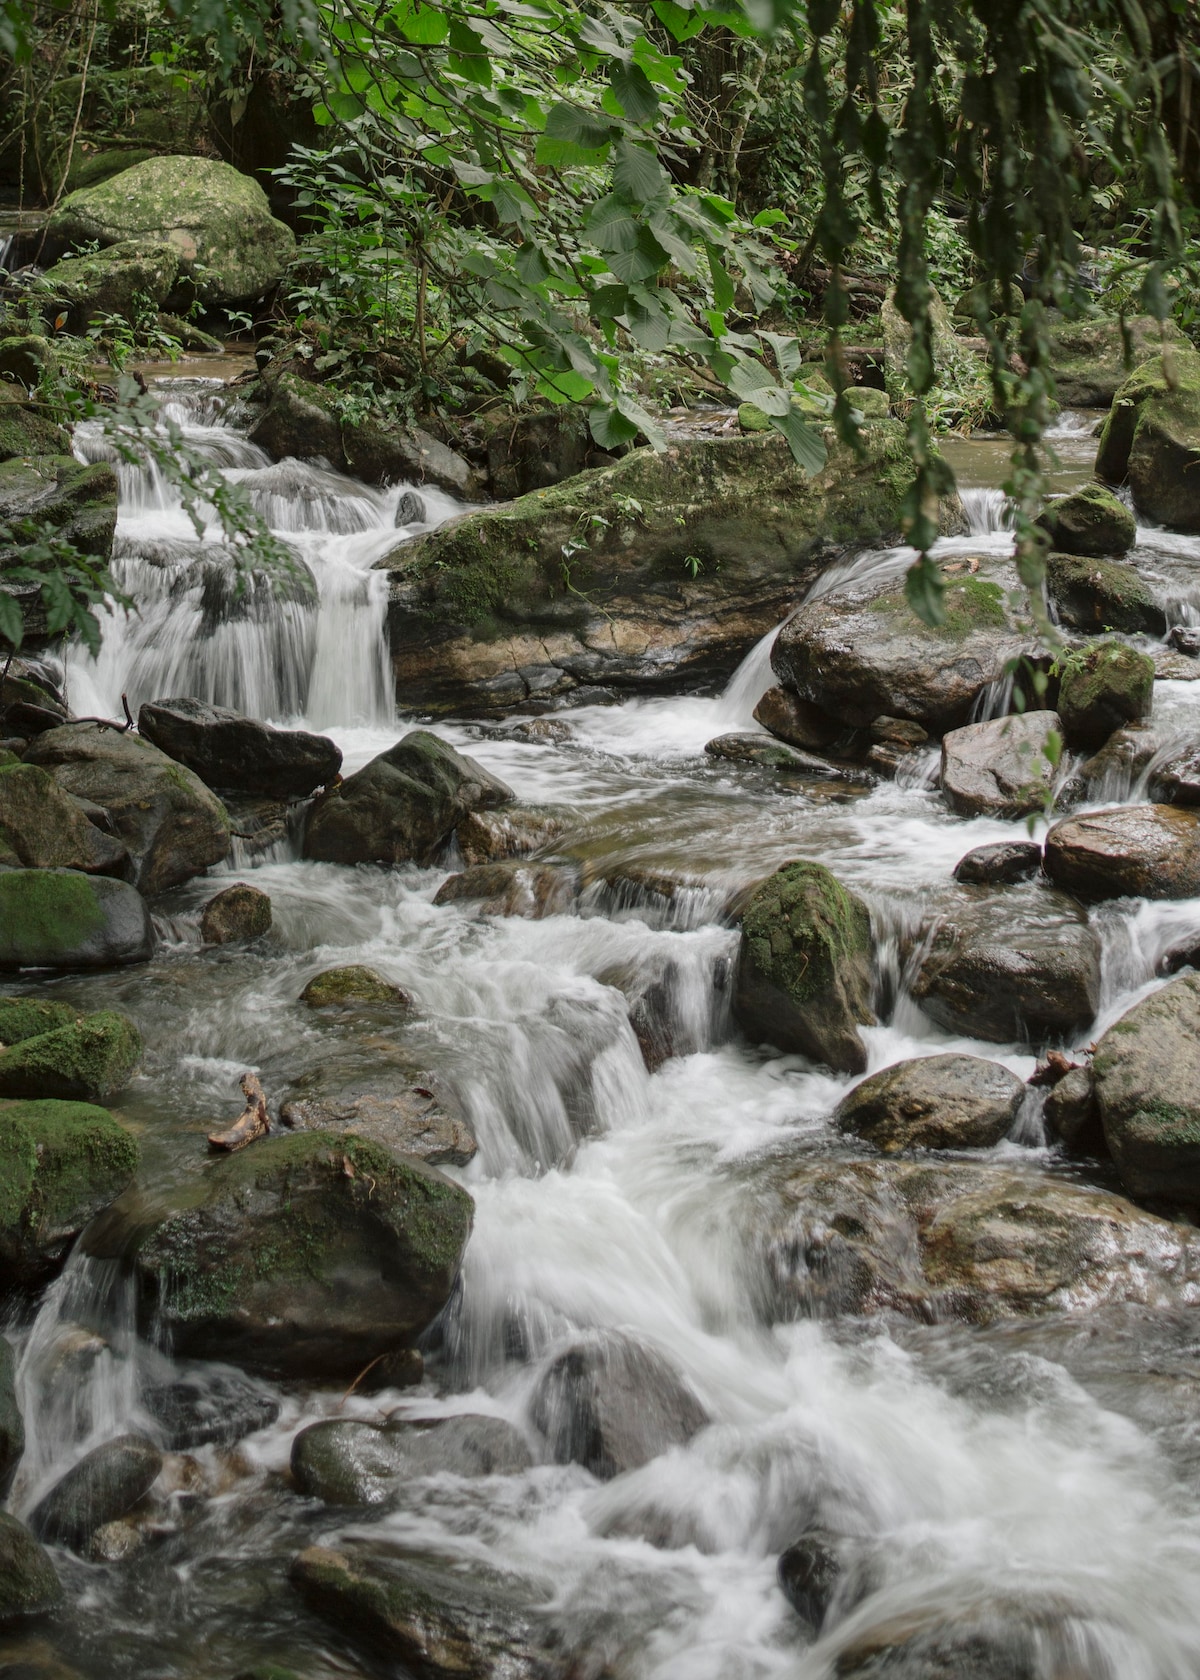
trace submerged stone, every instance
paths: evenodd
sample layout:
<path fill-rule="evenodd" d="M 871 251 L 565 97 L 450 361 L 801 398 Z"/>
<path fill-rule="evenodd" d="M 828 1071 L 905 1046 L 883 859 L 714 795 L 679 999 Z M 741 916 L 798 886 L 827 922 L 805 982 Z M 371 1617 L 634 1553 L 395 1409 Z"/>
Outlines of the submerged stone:
<path fill-rule="evenodd" d="M 59 1480 L 33 1511 L 29 1523 L 37 1537 L 81 1552 L 97 1529 L 125 1515 L 148 1493 L 163 1467 L 162 1455 L 154 1445 L 143 1437 L 127 1433 L 92 1450 Z"/>
<path fill-rule="evenodd" d="M 577 865 L 505 861 L 474 866 L 444 881 L 433 898 L 435 904 L 463 903 L 476 905 L 481 914 L 491 916 L 513 916 L 534 919 L 571 913 L 578 897 L 580 873 Z"/>
<path fill-rule="evenodd" d="M 294 1437 L 290 1469 L 298 1491 L 336 1505 L 377 1505 L 391 1501 L 415 1477 L 445 1474 L 470 1477 L 519 1474 L 534 1462 L 521 1431 L 502 1418 L 473 1414 L 458 1414 L 438 1419 L 396 1419 L 383 1426 L 352 1420 L 328 1420 L 309 1426 Z"/>
<path fill-rule="evenodd" d="M 271 900 L 267 894 L 249 885 L 240 883 L 223 890 L 207 902 L 203 909 L 200 927 L 201 937 L 205 943 L 219 945 L 252 941 L 269 933 L 272 923 Z"/>
<path fill-rule="evenodd" d="M 7 1625 L 25 1618 L 44 1614 L 54 1608 L 62 1599 L 63 1589 L 48 1554 L 23 1525 L 6 1512 L 0 1512 L 0 1625 Z"/>
<path fill-rule="evenodd" d="M 413 1000 L 405 990 L 367 966 L 349 965 L 321 972 L 308 981 L 298 999 L 313 1009 L 352 1009 L 359 1006 L 379 1006 L 403 1016 L 412 1012 Z"/>

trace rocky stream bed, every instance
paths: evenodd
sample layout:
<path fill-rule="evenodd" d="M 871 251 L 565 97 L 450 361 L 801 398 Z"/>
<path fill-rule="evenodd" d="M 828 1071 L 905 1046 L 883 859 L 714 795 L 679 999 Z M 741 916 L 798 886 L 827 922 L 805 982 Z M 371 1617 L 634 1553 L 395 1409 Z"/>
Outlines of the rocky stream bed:
<path fill-rule="evenodd" d="M 1049 589 L 1074 651 L 1018 717 L 1007 660 L 1048 664 L 1015 590 L 993 444 L 954 444 L 963 502 L 945 510 L 949 629 L 935 635 L 902 618 L 891 484 L 872 498 L 843 471 L 810 541 L 794 485 L 762 490 L 760 441 L 708 439 L 684 463 L 710 570 L 681 568 L 666 520 L 619 505 L 663 469 L 618 463 L 555 491 L 550 519 L 514 503 L 524 545 L 483 616 L 462 616 L 463 582 L 504 509 L 473 515 L 428 483 L 377 489 L 247 441 L 253 419 L 215 379 L 159 387 L 192 443 L 244 484 L 296 556 L 286 578 L 240 578 L 151 472 L 121 464 L 115 567 L 142 612 L 110 622 L 101 655 L 29 670 L 24 737 L 0 755 L 0 1118 L 5 1122 L 0 1228 L 9 1320 L 0 1361 L 0 1675 L 56 1680 L 340 1680 L 377 1675 L 500 1680 L 1184 1680 L 1199 1671 L 1200 1109 L 1200 771 L 1200 539 L 1141 524 L 1111 497 L 1099 555 L 1090 505 L 1062 504 Z M 577 565 L 586 599 L 532 607 L 535 570 L 596 497 L 627 520 Z M 1090 481 L 1096 415 L 1066 413 L 1056 429 L 1059 492 Z M 270 1132 L 231 1155 L 205 1142 L 235 1122 L 248 1072 L 266 1092 Z M 749 520 L 761 495 L 763 540 L 720 577 L 721 520 Z M 65 720 L 74 715 L 139 719 L 137 734 Z M 672 628 L 648 654 L 643 635 L 665 601 Z M 1067 738 L 1060 764 L 1040 755 L 1051 727 Z M 404 668 L 437 718 L 405 703 Z"/>

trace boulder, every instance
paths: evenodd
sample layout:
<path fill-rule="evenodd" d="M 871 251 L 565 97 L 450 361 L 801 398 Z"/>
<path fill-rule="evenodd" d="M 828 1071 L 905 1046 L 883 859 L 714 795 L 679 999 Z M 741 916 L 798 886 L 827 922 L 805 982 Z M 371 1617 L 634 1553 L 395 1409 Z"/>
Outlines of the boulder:
<path fill-rule="evenodd" d="M 79 1011 L 67 1004 L 39 997 L 10 995 L 0 998 L 0 1048 L 7 1048 L 74 1023 L 80 1019 Z"/>
<path fill-rule="evenodd" d="M 601 1479 L 609 1479 L 647 1463 L 673 1446 L 683 1445 L 712 1421 L 699 1399 L 659 1352 L 623 1333 L 603 1330 L 582 1338 L 552 1359 L 539 1378 L 532 1401 L 532 1417 L 556 1463 L 578 1462 Z"/>
<path fill-rule="evenodd" d="M 1051 548 L 1065 555 L 1102 557 L 1121 554 L 1133 547 L 1136 536 L 1136 524 L 1132 513 L 1108 488 L 1098 484 L 1090 484 L 1050 502 L 1036 523 L 1046 532 Z"/>
<path fill-rule="evenodd" d="M 578 897 L 580 874 L 578 866 L 570 865 L 507 861 L 477 865 L 450 877 L 439 887 L 433 902 L 438 905 L 453 903 L 475 904 L 484 916 L 515 916 L 532 919 L 571 913 Z"/>
<path fill-rule="evenodd" d="M 1042 867 L 1042 849 L 1039 843 L 1015 841 L 996 843 L 973 849 L 960 860 L 953 872 L 954 880 L 965 885 L 1003 885 L 1014 884 L 1037 877 Z"/>
<path fill-rule="evenodd" d="M 0 863 L 34 869 L 59 868 L 121 877 L 132 868 L 125 844 L 92 824 L 77 801 L 62 789 L 47 772 L 32 764 L 16 762 L 0 766 Z"/>
<path fill-rule="evenodd" d="M 831 745 L 844 731 L 839 723 L 780 684 L 766 691 L 754 709 L 753 716 L 769 733 L 790 746 L 803 750 L 820 752 Z"/>
<path fill-rule="evenodd" d="M 1139 367 L 1168 346 L 1184 345 L 1184 336 L 1172 322 L 1162 322 L 1150 315 L 1123 319 L 1113 315 L 1097 315 L 1077 321 L 1059 320 L 1050 325 L 1051 364 L 1058 402 L 1064 407 L 1107 408 L 1130 376 L 1130 369 Z"/>
<path fill-rule="evenodd" d="M 0 1502 L 7 1498 L 25 1447 L 25 1431 L 15 1386 L 16 1361 L 11 1344 L 0 1336 Z"/>
<path fill-rule="evenodd" d="M 782 627 L 772 650 L 772 667 L 789 690 L 844 725 L 864 727 L 881 715 L 915 722 L 936 735 L 967 724 L 976 701 L 989 685 L 1003 680 L 1010 662 L 1022 656 L 1037 658 L 1041 651 L 1035 630 L 1019 621 L 1013 604 L 1016 575 L 1001 567 L 997 576 L 945 574 L 945 622 L 934 629 L 916 618 L 904 597 L 902 581 L 862 580 L 808 602 Z"/>
<path fill-rule="evenodd" d="M 264 936 L 272 926 L 272 908 L 269 896 L 257 888 L 240 883 L 222 890 L 206 903 L 201 916 L 200 930 L 203 943 L 220 945 L 238 942 L 249 942 Z"/>
<path fill-rule="evenodd" d="M 1166 608 L 1133 565 L 1116 560 L 1091 558 L 1052 552 L 1046 559 L 1046 593 L 1059 623 L 1091 634 L 1109 630 L 1131 635 L 1144 634 L 1157 637 L 1165 635 L 1168 622 Z"/>
<path fill-rule="evenodd" d="M 1159 758 L 1149 779 L 1149 794 L 1153 800 L 1171 805 L 1192 807 L 1200 805 L 1200 744 L 1193 742 Z"/>
<path fill-rule="evenodd" d="M 858 1630 L 839 1650 L 832 1672 L 833 1680 L 1070 1680 L 1097 1667 L 1095 1661 L 1081 1670 L 1080 1655 L 1090 1655 L 1093 1646 L 1087 1635 L 1088 1613 L 1058 1596 L 1047 1595 L 1040 1603 L 1036 1593 L 1027 1591 L 1011 1599 L 994 1592 L 979 1603 L 955 1609 L 944 1604 L 923 1604 Z"/>
<path fill-rule="evenodd" d="M 448 1301 L 472 1221 L 471 1196 L 434 1168 L 354 1135 L 316 1131 L 269 1138 L 215 1163 L 170 1195 L 151 1202 L 128 1196 L 88 1230 L 87 1251 L 102 1257 L 125 1257 L 136 1271 L 142 1322 L 168 1336 L 179 1355 L 223 1359 L 263 1374 L 336 1378 L 357 1375 L 373 1358 L 414 1341 Z"/>
<path fill-rule="evenodd" d="M 228 854 L 230 839 L 228 815 L 219 800 L 192 771 L 180 766 L 146 740 L 97 724 L 82 724 L 50 730 L 36 739 L 26 753 L 27 760 L 48 769 L 65 792 L 93 802 L 107 812 L 115 831 L 127 847 L 134 865 L 134 884 L 149 897 L 196 876 Z"/>
<path fill-rule="evenodd" d="M 283 1124 L 294 1129 L 334 1131 L 372 1140 L 394 1151 L 413 1156 L 434 1165 L 467 1165 L 477 1153 L 477 1145 L 464 1120 L 428 1087 L 413 1084 L 407 1091 L 386 1094 L 292 1097 L 280 1107 Z"/>
<path fill-rule="evenodd" d="M 62 1599 L 63 1591 L 53 1565 L 46 1551 L 17 1519 L 5 1512 L 0 1512 L 0 1626 L 7 1627 L 23 1618 L 42 1615 L 55 1608 Z"/>
<path fill-rule="evenodd" d="M 82 1553 L 93 1533 L 102 1526 L 123 1516 L 143 1499 L 159 1476 L 163 1463 L 162 1454 L 148 1439 L 127 1433 L 92 1450 L 59 1480 L 31 1513 L 30 1527 L 37 1537 Z"/>
<path fill-rule="evenodd" d="M 913 1148 L 991 1148 L 1007 1136 L 1016 1119 L 1026 1092 L 1022 1081 L 998 1063 L 967 1055 L 937 1055 L 900 1062 L 867 1078 L 842 1099 L 834 1113 L 834 1124 L 843 1132 L 858 1135 L 887 1153 Z"/>
<path fill-rule="evenodd" d="M 900 1157 L 853 1161 L 805 1156 L 770 1168 L 753 1210 L 752 1248 L 761 1258 L 764 1315 L 770 1320 L 897 1312 L 925 1323 L 958 1319 L 979 1324 L 1029 1314 L 1076 1312 L 1113 1301 L 1159 1305 L 1191 1298 L 1200 1243 L 1194 1230 L 1147 1213 L 1113 1192 L 1089 1188 L 1031 1167 L 994 1162 L 908 1160 Z"/>
<path fill-rule="evenodd" d="M 38 431 L 35 417 L 9 388 L 0 384 L 0 525 L 12 529 L 29 519 L 46 528 L 96 566 L 105 566 L 111 557 L 117 510 L 117 479 L 112 465 L 106 461 L 84 464 L 73 458 L 58 428 Z M 0 583 L 0 588 L 21 606 L 25 647 L 40 645 L 51 639 L 46 605 L 37 582 Z M 0 540 L 0 574 L 8 567 L 31 564 L 29 545 Z"/>
<path fill-rule="evenodd" d="M 793 1609 L 814 1635 L 819 1634 L 836 1599 L 844 1614 L 865 1592 L 865 1583 L 853 1578 L 862 1572 L 847 1567 L 850 1546 L 845 1537 L 823 1529 L 811 1529 L 786 1548 L 777 1561 L 777 1577 L 782 1591 Z"/>
<path fill-rule="evenodd" d="M 342 752 L 329 738 L 304 731 L 279 729 L 227 709 L 184 698 L 147 703 L 138 710 L 138 732 L 176 762 L 186 765 L 210 788 L 282 800 L 302 798 L 335 781 L 341 766 Z"/>
<path fill-rule="evenodd" d="M 349 1010 L 373 1009 L 377 1008 L 402 1017 L 411 1013 L 414 1006 L 410 994 L 369 967 L 349 965 L 323 971 L 309 980 L 301 992 L 299 1000 L 312 1009 Z"/>
<path fill-rule="evenodd" d="M 3 1167 L 0 1194 L 0 1253 L 6 1283 L 28 1289 L 49 1281 L 61 1267 L 76 1238 L 94 1215 L 114 1201 L 133 1179 L 139 1160 L 138 1142 L 104 1109 L 81 1103 L 43 1100 L 0 1103 L 0 1163 Z"/>
<path fill-rule="evenodd" d="M 155 937 L 149 911 L 141 895 L 125 882 L 64 870 L 14 869 L 0 871 L 0 970 L 28 967 L 91 968 L 147 961 L 154 951 Z"/>
<path fill-rule="evenodd" d="M 378 413 L 351 420 L 337 407 L 335 387 L 318 384 L 294 363 L 280 363 L 263 369 L 262 387 L 267 403 L 248 436 L 277 460 L 321 456 L 339 471 L 372 484 L 410 483 L 431 485 L 466 500 L 480 500 L 485 490 L 467 460 L 423 429 L 398 425 L 395 419 Z"/>
<path fill-rule="evenodd" d="M 460 819 L 455 830 L 455 838 L 466 867 L 531 854 L 549 847 L 570 829 L 572 821 L 569 813 L 533 807 L 513 807 L 502 810 L 481 810 L 472 812 Z"/>
<path fill-rule="evenodd" d="M 1087 801 L 1123 802 L 1128 800 L 1144 772 L 1174 737 L 1171 733 L 1152 724 L 1140 724 L 1113 731 L 1099 751 L 1084 761 L 1070 778 L 1063 792 L 1064 803 Z"/>
<path fill-rule="evenodd" d="M 1129 483 L 1136 509 L 1149 521 L 1183 532 L 1200 532 L 1200 354 L 1188 346 L 1174 346 L 1140 366 L 1118 389 L 1102 434 L 1096 464 L 1097 476 L 1111 484 Z"/>
<path fill-rule="evenodd" d="M 489 487 L 492 497 L 503 501 L 561 483 L 588 468 L 609 463 L 612 457 L 597 447 L 590 435 L 585 407 L 573 404 L 563 404 L 537 410 L 514 413 L 505 406 L 477 417 L 476 426 L 483 434 Z"/>
<path fill-rule="evenodd" d="M 946 733 L 942 741 L 941 789 L 951 809 L 961 816 L 991 815 L 1000 818 L 1015 818 L 1043 810 L 1053 798 L 1058 753 L 1062 743 L 1062 725 L 1057 713 L 1045 709 L 969 725 Z"/>
<path fill-rule="evenodd" d="M 1013 894 L 975 899 L 949 909 L 938 924 L 912 984 L 912 996 L 932 1019 L 947 1030 L 999 1043 L 1028 1041 L 1038 1044 L 1073 1039 L 1091 1023 L 1100 1002 L 1100 942 L 1080 909 L 1064 896 L 1034 889 L 1034 896 Z"/>
<path fill-rule="evenodd" d="M 149 158 L 97 185 L 76 190 L 63 199 L 47 223 L 47 237 L 62 247 L 81 246 L 96 240 L 102 248 L 135 241 L 169 245 L 178 255 L 180 281 L 188 282 L 196 295 L 208 308 L 242 304 L 258 299 L 277 285 L 296 248 L 292 231 L 271 216 L 268 201 L 259 184 L 228 165 L 201 157 Z"/>
<path fill-rule="evenodd" d="M 1103 640 L 1064 655 L 1059 661 L 1060 677 L 1058 712 L 1069 745 L 1095 749 L 1101 746 L 1115 730 L 1138 723 L 1148 716 L 1152 706 L 1155 671 L 1153 659 L 1118 640 Z"/>
<path fill-rule="evenodd" d="M 134 321 L 148 308 L 160 309 L 175 289 L 180 267 L 179 248 L 165 241 L 129 239 L 87 255 L 65 257 L 46 271 L 42 281 L 53 311 L 55 306 L 67 313 L 69 331 L 83 335 L 96 317 L 121 316 Z"/>
<path fill-rule="evenodd" d="M 416 1477 L 446 1474 L 468 1477 L 519 1474 L 534 1463 L 524 1436 L 507 1420 L 487 1415 L 459 1414 L 442 1418 L 410 1420 L 396 1417 L 384 1425 L 348 1420 L 326 1420 L 297 1433 L 291 1451 L 291 1474 L 298 1492 L 337 1505 L 376 1505 L 392 1501 Z"/>
<path fill-rule="evenodd" d="M 1131 1194 L 1195 1206 L 1200 1196 L 1200 975 L 1185 973 L 1134 1006 L 1099 1039 L 1093 1061 L 1095 1094 L 1104 1134 L 1122 1180 Z"/>
<path fill-rule="evenodd" d="M 1044 870 L 1053 882 L 1065 890 L 1091 901 L 1129 896 L 1157 899 L 1191 898 L 1200 895 L 1200 812 L 1166 805 L 1139 805 L 1085 813 L 1064 819 L 1051 828 L 1046 838 Z"/>
<path fill-rule="evenodd" d="M 499 507 L 489 507 L 406 542 L 378 563 L 391 574 L 389 633 L 398 693 L 423 710 L 500 712 L 598 685 L 651 692 L 727 675 L 839 553 L 894 539 L 911 470 L 899 424 L 881 420 L 864 429 L 862 459 L 829 435 L 829 464 L 813 476 L 797 466 L 780 435 L 679 438 L 665 454 L 636 449 L 615 462 Z M 961 528 L 961 508 L 946 509 L 950 528 Z"/>
<path fill-rule="evenodd" d="M 410 1558 L 393 1546 L 376 1557 L 360 1545 L 342 1552 L 311 1545 L 294 1560 L 289 1579 L 308 1609 L 346 1636 L 399 1665 L 399 1671 L 428 1680 L 548 1680 L 555 1670 L 548 1653 L 548 1631 L 539 1625 L 528 1587 L 517 1579 L 476 1570 L 469 1574 L 438 1565 L 427 1556 Z"/>
<path fill-rule="evenodd" d="M 798 1051 L 841 1072 L 865 1072 L 866 1052 L 857 1027 L 874 1022 L 870 915 L 865 905 L 820 864 L 798 860 L 787 864 L 755 889 L 744 909 L 734 1010 L 739 1023 L 751 1037 L 790 1052 Z"/>
<path fill-rule="evenodd" d="M 103 1104 L 125 1088 L 142 1058 L 141 1035 L 131 1020 L 117 1011 L 101 1011 L 21 1039 L 0 1051 L 0 1098 L 47 1098 Z"/>
<path fill-rule="evenodd" d="M 710 757 L 801 777 L 829 781 L 868 779 L 868 772 L 851 771 L 828 760 L 800 750 L 760 733 L 740 732 L 716 737 L 705 744 L 704 752 Z"/>
<path fill-rule="evenodd" d="M 276 1395 L 236 1371 L 205 1363 L 193 1369 L 175 1373 L 167 1380 L 143 1384 L 140 1395 L 141 1408 L 154 1419 L 158 1438 L 166 1450 L 179 1453 L 206 1444 L 229 1445 L 275 1422 L 282 1408 Z"/>
<path fill-rule="evenodd" d="M 1068 1153 L 1082 1155 L 1103 1155 L 1108 1151 L 1101 1125 L 1095 1090 L 1094 1076 L 1091 1066 L 1077 1066 L 1055 1084 L 1047 1095 L 1043 1112 L 1046 1130 L 1051 1139 L 1063 1144 Z"/>
<path fill-rule="evenodd" d="M 427 862 L 467 812 L 506 804 L 514 798 L 512 791 L 473 759 L 459 753 L 432 733 L 418 730 L 411 733 L 322 798 L 310 810 L 303 851 L 306 858 L 341 863 L 376 863 Z"/>

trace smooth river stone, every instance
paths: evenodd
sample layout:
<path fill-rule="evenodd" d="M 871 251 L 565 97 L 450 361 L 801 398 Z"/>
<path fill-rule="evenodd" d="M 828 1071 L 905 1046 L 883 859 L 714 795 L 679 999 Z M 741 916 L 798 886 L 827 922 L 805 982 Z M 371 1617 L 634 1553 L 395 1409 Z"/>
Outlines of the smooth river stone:
<path fill-rule="evenodd" d="M 1161 899 L 1191 898 L 1200 895 L 1200 812 L 1164 805 L 1140 805 L 1072 816 L 1053 826 L 1046 839 L 1045 871 L 1056 884 L 1084 899 L 1097 900 L 1127 896 Z"/>

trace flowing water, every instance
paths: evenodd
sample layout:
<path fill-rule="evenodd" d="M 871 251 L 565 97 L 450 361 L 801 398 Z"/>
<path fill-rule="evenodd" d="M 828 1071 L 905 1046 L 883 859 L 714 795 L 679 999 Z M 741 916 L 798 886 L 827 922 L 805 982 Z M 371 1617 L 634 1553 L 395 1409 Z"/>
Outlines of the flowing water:
<path fill-rule="evenodd" d="M 461 1177 L 477 1203 L 462 1292 L 441 1329 L 423 1389 L 371 1397 L 294 1386 L 278 1393 L 279 1418 L 230 1449 L 204 1447 L 168 1459 L 146 1548 L 120 1565 L 57 1555 L 72 1607 L 52 1628 L 55 1646 L 86 1680 L 223 1680 L 268 1657 L 313 1680 L 381 1672 L 304 1612 L 285 1582 L 289 1559 L 305 1544 L 358 1536 L 525 1581 L 552 1609 L 582 1675 L 648 1680 L 825 1680 L 853 1637 L 897 1617 L 1055 1613 L 1044 1674 L 1106 1680 L 1193 1680 L 1200 1671 L 1200 1460 L 1195 1449 L 1200 1340 L 1190 1311 L 1099 1310 L 992 1329 L 861 1320 L 766 1322 L 755 1225 L 760 1176 L 781 1158 L 851 1157 L 829 1121 L 850 1080 L 745 1044 L 729 1022 L 730 894 L 793 856 L 828 862 L 873 908 L 885 1021 L 865 1031 L 872 1071 L 909 1056 L 964 1049 L 1030 1075 L 1029 1047 L 980 1044 L 934 1027 L 907 993 L 913 948 L 956 894 L 951 868 L 974 845 L 1025 836 L 1022 824 L 952 818 L 921 774 L 874 787 L 780 782 L 703 756 L 705 740 L 743 728 L 771 678 L 766 637 L 722 693 L 568 711 L 566 740 L 515 738 L 510 725 L 438 722 L 436 731 L 570 824 L 556 848 L 593 872 L 578 913 L 527 922 L 431 903 L 448 868 L 347 869 L 271 854 L 251 876 L 273 899 L 274 930 L 255 948 L 198 949 L 194 925 L 213 878 L 180 888 L 159 906 L 163 948 L 148 967 L 48 983 L 49 994 L 132 1013 L 147 1039 L 147 1062 L 119 1112 L 142 1136 L 146 1180 L 165 1184 L 201 1170 L 211 1119 L 237 1111 L 236 1079 L 252 1066 L 273 1098 L 314 1068 L 370 1066 L 373 1044 L 296 1006 L 307 978 L 337 963 L 367 963 L 412 991 L 420 1007 L 404 1043 L 458 1094 L 481 1148 Z M 234 587 L 216 534 L 199 539 L 151 473 L 123 468 L 117 570 L 143 611 L 110 624 L 99 663 L 72 654 L 68 672 L 74 709 L 119 716 L 120 704 L 181 692 L 331 732 L 353 770 L 420 720 L 392 713 L 383 636 L 384 582 L 370 566 L 394 541 L 397 497 L 294 462 L 273 466 L 226 423 L 214 388 L 192 380 L 165 389 L 192 442 L 243 484 L 293 550 L 309 588 Z M 682 1370 L 715 1420 L 690 1443 L 611 1483 L 547 1462 L 513 1478 L 420 1477 L 372 1520 L 298 1498 L 284 1473 L 296 1429 L 320 1417 L 491 1411 L 526 1430 L 536 1373 L 572 1337 L 595 1328 L 633 1332 Z M 21 1512 L 86 1448 L 130 1427 L 154 1429 L 144 1405 L 165 1355 L 136 1341 L 125 1283 L 110 1265 L 76 1258 L 19 1340 L 30 1441 L 13 1500 Z M 813 1644 L 775 1584 L 778 1551 L 814 1522 L 861 1539 L 873 1557 L 871 1595 Z M 1124 904 L 1094 913 L 1104 952 L 1103 1027 L 1153 985 L 1161 952 L 1200 920 L 1200 904 Z M 613 975 L 666 975 L 677 1055 L 648 1074 Z M 966 497 L 972 532 L 942 545 L 950 556 L 1007 551 L 1004 499 L 984 484 Z M 992 1155 L 1037 1175 L 1074 1176 L 1027 1115 Z M 857 555 L 829 571 L 813 590 L 902 571 L 911 556 L 897 549 Z M 1155 531 L 1138 539 L 1171 579 L 1186 575 L 1194 544 Z M 1200 683 L 1158 685 L 1183 727 L 1199 721 Z M 431 523 L 454 510 L 430 496 Z"/>

